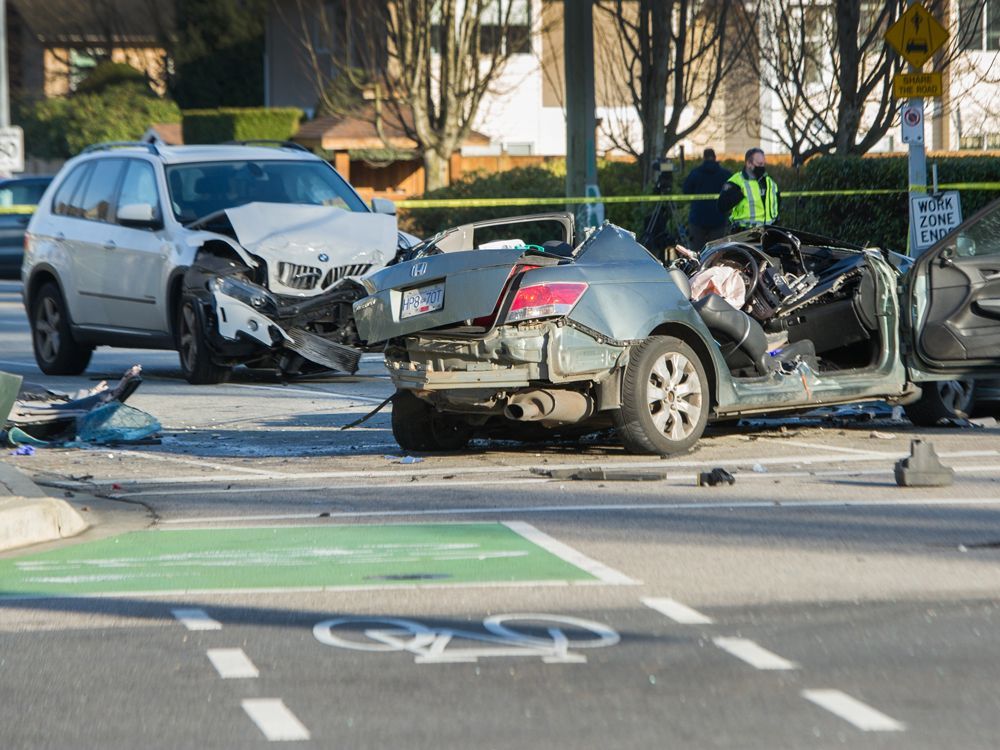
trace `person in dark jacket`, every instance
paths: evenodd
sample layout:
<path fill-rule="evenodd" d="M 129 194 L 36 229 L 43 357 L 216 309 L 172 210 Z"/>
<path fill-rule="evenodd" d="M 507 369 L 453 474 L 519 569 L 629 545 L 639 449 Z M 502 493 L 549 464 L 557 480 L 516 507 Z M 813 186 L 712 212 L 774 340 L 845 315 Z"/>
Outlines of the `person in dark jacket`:
<path fill-rule="evenodd" d="M 724 237 L 728 222 L 726 216 L 719 210 L 717 200 L 696 200 L 691 203 L 688 222 L 688 231 L 691 242 L 691 250 L 699 253 L 707 241 Z M 688 194 L 707 194 L 718 195 L 723 186 L 732 174 L 718 163 L 713 149 L 707 147 L 703 153 L 703 163 L 691 171 L 684 180 L 682 190 Z"/>

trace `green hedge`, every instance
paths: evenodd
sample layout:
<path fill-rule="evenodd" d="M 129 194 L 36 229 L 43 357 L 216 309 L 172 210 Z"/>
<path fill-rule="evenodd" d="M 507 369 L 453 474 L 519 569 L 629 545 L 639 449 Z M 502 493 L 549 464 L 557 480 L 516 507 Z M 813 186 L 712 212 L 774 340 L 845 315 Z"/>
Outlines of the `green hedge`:
<path fill-rule="evenodd" d="M 201 144 L 218 143 L 234 140 L 289 140 L 297 131 L 304 112 L 296 108 L 221 108 L 208 110 L 184 110 L 183 115 L 183 136 L 185 144 Z"/>
<path fill-rule="evenodd" d="M 556 161 L 540 167 L 520 167 L 497 173 L 476 172 L 467 174 L 448 187 L 423 194 L 423 199 L 444 199 L 530 197 L 544 198 L 565 196 L 566 173 L 564 161 Z M 561 205 L 535 205 L 531 206 L 506 206 L 494 208 L 438 208 L 404 211 L 400 218 L 401 224 L 409 231 L 419 236 L 426 237 L 448 227 L 471 222 L 500 217 L 565 210 Z M 634 195 L 641 192 L 638 166 L 631 162 L 602 162 L 598 163 L 598 183 L 603 195 Z M 648 208 L 635 204 L 614 204 L 605 206 L 605 218 L 617 224 L 630 228 L 641 220 Z"/>
<path fill-rule="evenodd" d="M 805 167 L 769 166 L 769 172 L 783 193 L 805 190 L 845 190 L 884 188 L 901 190 L 897 194 L 782 198 L 780 217 L 781 224 L 852 242 L 905 251 L 907 244 L 907 205 L 908 163 L 905 155 L 858 157 L 824 157 L 811 160 Z M 449 187 L 423 195 L 428 199 L 527 197 L 559 197 L 565 195 L 565 164 L 559 161 L 543 167 L 516 168 L 502 173 L 476 173 L 467 175 Z M 401 223 L 417 236 L 428 236 L 450 226 L 484 219 L 560 209 L 557 205 L 489 208 L 417 209 L 402 212 Z M 928 156 L 928 175 L 932 164 L 937 163 L 939 183 L 1000 182 L 1000 156 Z M 601 193 L 606 196 L 643 195 L 637 165 L 629 162 L 601 162 L 598 170 Z M 605 204 L 605 218 L 640 235 L 655 204 L 647 203 Z M 1000 195 L 1000 191 L 961 190 L 963 216 L 967 218 Z M 677 223 L 687 223 L 688 203 L 680 202 L 667 205 L 666 216 L 672 232 Z M 674 175 L 675 191 L 679 190 L 686 172 L 698 165 L 696 161 Z M 732 172 L 743 167 L 740 162 L 723 162 Z"/>
<path fill-rule="evenodd" d="M 136 141 L 154 123 L 180 122 L 180 111 L 174 102 L 157 97 L 151 93 L 145 83 L 129 82 L 109 85 L 96 93 L 76 94 L 67 98 L 53 98 L 15 105 L 13 121 L 25 130 L 25 152 L 40 158 L 63 159 L 71 157 L 89 145 L 104 141 Z"/>

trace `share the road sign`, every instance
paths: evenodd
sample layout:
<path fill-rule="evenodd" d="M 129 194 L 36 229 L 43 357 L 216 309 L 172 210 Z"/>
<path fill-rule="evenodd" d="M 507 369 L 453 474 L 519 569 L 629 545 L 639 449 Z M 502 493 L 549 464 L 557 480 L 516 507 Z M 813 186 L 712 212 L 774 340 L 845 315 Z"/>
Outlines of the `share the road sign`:
<path fill-rule="evenodd" d="M 932 72 L 928 73 L 898 74 L 893 78 L 893 87 L 892 91 L 893 97 L 897 99 L 931 97 L 939 97 L 943 95 L 943 77 L 941 72 Z"/>

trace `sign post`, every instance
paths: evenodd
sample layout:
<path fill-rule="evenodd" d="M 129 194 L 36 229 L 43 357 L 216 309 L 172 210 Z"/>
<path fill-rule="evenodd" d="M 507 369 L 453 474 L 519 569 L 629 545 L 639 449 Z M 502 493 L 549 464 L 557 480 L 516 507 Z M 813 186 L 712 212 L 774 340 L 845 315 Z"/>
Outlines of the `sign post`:
<path fill-rule="evenodd" d="M 959 226 L 962 221 L 961 203 L 958 191 L 950 191 L 933 195 L 921 194 L 910 197 L 911 232 L 910 237 L 910 247 L 913 254 L 919 254 L 927 250 L 939 239 Z"/>
<path fill-rule="evenodd" d="M 886 32 L 884 38 L 911 67 L 911 73 L 896 76 L 893 83 L 893 94 L 898 98 L 906 95 L 910 99 L 901 112 L 903 123 L 903 141 L 909 145 L 910 251 L 917 254 L 920 250 L 912 242 L 915 235 L 914 200 L 926 196 L 926 154 L 924 140 L 923 96 L 941 95 L 940 73 L 921 74 L 921 67 L 945 44 L 949 33 L 917 0 L 908 0 L 908 8 Z"/>

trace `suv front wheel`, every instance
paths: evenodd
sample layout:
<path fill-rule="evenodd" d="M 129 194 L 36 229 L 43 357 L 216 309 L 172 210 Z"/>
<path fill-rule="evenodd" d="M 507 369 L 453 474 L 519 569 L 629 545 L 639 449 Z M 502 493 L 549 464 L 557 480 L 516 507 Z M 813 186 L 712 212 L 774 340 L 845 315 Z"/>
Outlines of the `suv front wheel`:
<path fill-rule="evenodd" d="M 30 320 L 33 346 L 36 362 L 43 373 L 50 375 L 79 375 L 87 368 L 93 352 L 93 347 L 81 345 L 74 339 L 71 331 L 69 313 L 59 288 L 51 281 L 41 286 L 33 301 Z"/>
<path fill-rule="evenodd" d="M 231 367 L 217 365 L 212 359 L 196 307 L 198 303 L 190 298 L 183 298 L 177 312 L 176 335 L 180 364 L 185 377 L 191 384 L 218 384 L 228 380 L 231 374 Z"/>

